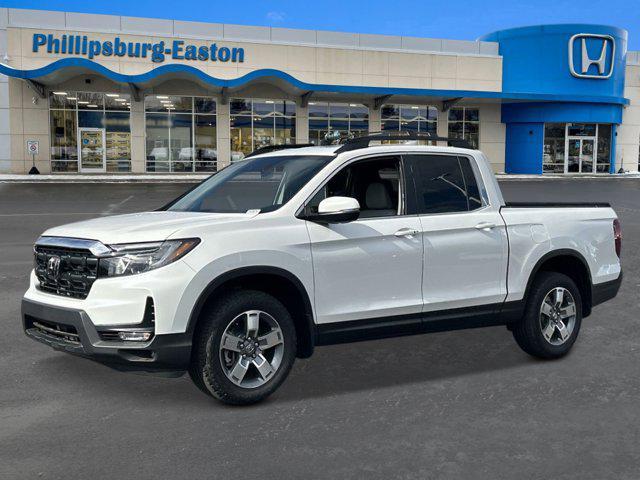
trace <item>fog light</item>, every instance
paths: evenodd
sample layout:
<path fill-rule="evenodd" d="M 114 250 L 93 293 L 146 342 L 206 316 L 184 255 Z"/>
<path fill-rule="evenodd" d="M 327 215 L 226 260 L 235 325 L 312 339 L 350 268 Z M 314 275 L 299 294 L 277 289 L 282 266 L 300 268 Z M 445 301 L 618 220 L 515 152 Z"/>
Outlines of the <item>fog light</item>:
<path fill-rule="evenodd" d="M 131 341 L 142 342 L 147 341 L 152 337 L 152 332 L 138 331 L 118 331 L 118 337 L 123 341 Z"/>

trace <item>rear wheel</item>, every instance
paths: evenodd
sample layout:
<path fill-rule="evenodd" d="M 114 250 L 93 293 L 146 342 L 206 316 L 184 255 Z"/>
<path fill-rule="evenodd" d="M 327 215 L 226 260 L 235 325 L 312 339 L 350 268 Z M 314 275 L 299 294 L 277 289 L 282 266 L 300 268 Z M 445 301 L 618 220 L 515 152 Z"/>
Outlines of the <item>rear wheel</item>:
<path fill-rule="evenodd" d="M 194 349 L 189 373 L 195 384 L 204 392 L 226 403 L 233 404 L 251 404 L 262 400 L 275 391 L 287 376 L 294 362 L 296 349 L 295 327 L 288 311 L 277 299 L 263 292 L 257 291 L 240 290 L 226 295 L 213 305 L 202 320 L 194 337 Z"/>
<path fill-rule="evenodd" d="M 569 276 L 555 272 L 543 272 L 537 276 L 531 289 L 523 319 L 513 327 L 513 335 L 519 346 L 527 353 L 538 358 L 549 359 L 558 358 L 568 353 L 575 342 L 580 329 L 582 317 L 582 302 L 580 292 L 575 283 Z"/>

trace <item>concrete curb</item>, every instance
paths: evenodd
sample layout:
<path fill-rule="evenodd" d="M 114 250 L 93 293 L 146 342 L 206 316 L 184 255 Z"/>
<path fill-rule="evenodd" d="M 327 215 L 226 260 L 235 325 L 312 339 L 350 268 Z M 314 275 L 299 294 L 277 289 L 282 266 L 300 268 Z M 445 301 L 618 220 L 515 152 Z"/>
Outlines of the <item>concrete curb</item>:
<path fill-rule="evenodd" d="M 187 175 L 150 175 L 146 174 L 134 175 L 71 175 L 61 174 L 59 175 L 0 175 L 0 183 L 27 183 L 31 184 L 46 183 L 197 183 L 209 177 L 210 175 L 193 174 Z"/>
<path fill-rule="evenodd" d="M 54 184 L 67 183 L 102 183 L 106 184 L 117 183 L 195 183 L 200 182 L 210 176 L 206 174 L 141 174 L 133 175 L 129 174 L 121 175 L 86 174 L 28 175 L 0 174 L 0 183 L 22 183 L 31 184 L 50 183 Z M 556 180 L 578 180 L 595 179 L 604 181 L 614 179 L 640 179 L 640 173 L 587 175 L 581 174 L 568 174 L 526 175 L 506 174 L 500 173 L 495 176 L 501 181 L 533 180 L 537 181 Z"/>
<path fill-rule="evenodd" d="M 600 180 L 605 181 L 609 180 L 630 179 L 640 179 L 640 173 L 612 174 L 556 174 L 534 175 L 508 174 L 499 173 L 495 176 L 500 180 L 511 180 L 515 181 L 520 180 L 525 180 L 529 181 L 534 180 L 540 181 L 553 180 Z"/>

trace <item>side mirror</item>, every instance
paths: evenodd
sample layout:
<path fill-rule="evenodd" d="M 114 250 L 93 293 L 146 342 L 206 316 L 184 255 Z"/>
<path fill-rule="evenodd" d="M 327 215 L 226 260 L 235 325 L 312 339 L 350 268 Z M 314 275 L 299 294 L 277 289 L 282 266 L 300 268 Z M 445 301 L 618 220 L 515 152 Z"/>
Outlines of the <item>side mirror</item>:
<path fill-rule="evenodd" d="M 356 199 L 349 197 L 334 196 L 322 200 L 319 205 L 317 214 L 308 214 L 303 217 L 307 220 L 322 223 L 347 223 L 356 220 L 360 214 L 360 207 L 359 203 Z"/>

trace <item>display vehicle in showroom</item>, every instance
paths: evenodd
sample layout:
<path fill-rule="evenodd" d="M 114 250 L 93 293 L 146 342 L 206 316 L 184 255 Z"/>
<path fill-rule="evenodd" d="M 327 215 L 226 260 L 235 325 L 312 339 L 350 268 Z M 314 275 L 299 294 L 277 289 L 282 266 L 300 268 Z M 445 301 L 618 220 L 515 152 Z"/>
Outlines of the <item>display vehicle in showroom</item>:
<path fill-rule="evenodd" d="M 308 358 L 319 345 L 472 327 L 506 325 L 523 351 L 538 358 L 552 359 L 564 356 L 575 343 L 583 319 L 590 315 L 593 307 L 616 296 L 622 279 L 620 259 L 621 231 L 615 212 L 606 204 L 575 204 L 506 203 L 484 153 L 463 146 L 462 141 L 410 134 L 378 134 L 348 140 L 340 145 L 297 148 L 289 145 L 233 163 L 158 211 L 104 217 L 57 227 L 44 232 L 34 246 L 35 266 L 21 307 L 25 334 L 56 349 L 94 359 L 115 368 L 173 375 L 187 372 L 202 391 L 230 404 L 248 404 L 264 399 L 282 384 L 297 357 Z M 436 146 L 398 143 L 371 145 L 390 140 L 437 141 L 454 146 Z"/>

